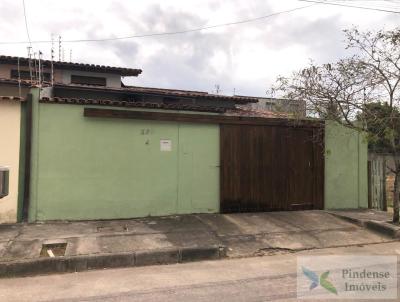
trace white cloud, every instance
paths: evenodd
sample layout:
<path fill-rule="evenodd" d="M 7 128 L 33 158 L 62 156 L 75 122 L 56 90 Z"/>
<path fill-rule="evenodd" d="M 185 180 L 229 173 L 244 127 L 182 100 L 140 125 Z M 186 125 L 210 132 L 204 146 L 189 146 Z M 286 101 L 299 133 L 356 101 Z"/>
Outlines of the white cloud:
<path fill-rule="evenodd" d="M 181 35 L 127 40 L 102 43 L 64 43 L 65 59 L 69 60 L 69 49 L 73 49 L 73 60 L 92 63 L 125 66 L 143 69 L 143 74 L 130 82 L 142 85 L 212 91 L 215 84 L 219 84 L 225 93 L 232 93 L 235 87 L 237 93 L 255 95 L 262 95 L 277 76 L 302 67 L 312 57 L 318 62 L 332 61 L 346 55 L 342 42 L 343 36 L 340 30 L 356 25 L 364 29 L 392 28 L 400 25 L 399 15 L 323 5 L 316 5 L 306 9 L 284 14 L 260 21 Z M 293 0 L 280 1 L 250 0 L 246 1 L 234 0 L 171 0 L 167 1 L 77 0 L 62 1 L 46 0 L 25 0 L 30 33 L 33 40 L 49 39 L 51 34 L 62 35 L 63 40 L 122 36 L 163 31 L 174 31 L 250 18 L 307 5 L 306 3 Z M 13 0 L 2 0 L 0 4 L 0 41 L 15 41 L 26 40 L 26 35 L 21 2 Z M 11 55 L 26 55 L 26 45 L 0 45 L 0 53 Z M 36 50 L 41 49 L 48 58 L 51 46 L 41 44 L 35 46 Z"/>

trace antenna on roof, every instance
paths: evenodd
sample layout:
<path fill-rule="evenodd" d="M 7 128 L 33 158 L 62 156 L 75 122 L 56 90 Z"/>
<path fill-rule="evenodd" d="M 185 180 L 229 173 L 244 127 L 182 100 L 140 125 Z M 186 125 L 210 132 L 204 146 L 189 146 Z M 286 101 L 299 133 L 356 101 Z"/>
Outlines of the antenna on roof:
<path fill-rule="evenodd" d="M 38 72 L 39 76 L 38 77 L 39 83 L 39 87 L 41 87 L 42 83 L 42 68 L 41 63 L 42 53 L 39 49 L 38 58 L 38 66 L 39 70 Z"/>
<path fill-rule="evenodd" d="M 218 94 L 220 93 L 220 85 L 219 84 L 215 84 L 215 93 Z"/>
<path fill-rule="evenodd" d="M 61 60 L 61 37 L 59 34 L 58 39 L 58 58 L 60 62 Z"/>
<path fill-rule="evenodd" d="M 66 49 L 62 48 L 62 60 L 64 63 L 65 59 L 65 50 Z"/>
<path fill-rule="evenodd" d="M 33 80 L 32 70 L 31 55 L 31 51 L 32 47 L 30 46 L 27 47 L 28 55 L 28 62 L 29 66 L 30 78 L 31 83 Z"/>
<path fill-rule="evenodd" d="M 50 78 L 51 82 L 51 86 L 55 85 L 54 84 L 54 36 L 55 35 L 51 34 L 51 80 Z"/>
<path fill-rule="evenodd" d="M 17 64 L 18 76 L 18 83 L 19 97 L 21 100 L 21 84 L 20 69 L 20 59 L 18 56 L 17 60 Z"/>
<path fill-rule="evenodd" d="M 36 84 L 38 77 L 37 63 L 36 58 L 36 52 L 33 53 L 34 67 L 34 72 L 35 78 L 34 76 L 35 82 Z"/>

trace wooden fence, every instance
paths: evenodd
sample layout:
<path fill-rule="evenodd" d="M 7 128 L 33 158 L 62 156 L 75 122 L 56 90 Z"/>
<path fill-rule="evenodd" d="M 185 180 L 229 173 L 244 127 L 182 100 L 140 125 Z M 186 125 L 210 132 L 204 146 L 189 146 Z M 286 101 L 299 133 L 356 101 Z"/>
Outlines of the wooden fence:
<path fill-rule="evenodd" d="M 368 207 L 372 209 L 384 210 L 385 211 L 387 210 L 386 185 L 387 167 L 386 158 L 383 156 L 375 156 L 370 156 L 368 163 Z"/>

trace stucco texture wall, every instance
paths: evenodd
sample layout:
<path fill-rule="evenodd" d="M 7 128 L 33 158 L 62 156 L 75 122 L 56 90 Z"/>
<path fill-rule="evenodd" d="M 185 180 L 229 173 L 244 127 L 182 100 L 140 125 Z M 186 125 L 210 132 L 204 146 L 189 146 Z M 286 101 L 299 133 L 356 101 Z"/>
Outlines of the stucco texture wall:
<path fill-rule="evenodd" d="M 368 150 L 367 143 L 362 133 L 350 129 L 331 121 L 327 121 L 325 128 L 325 209 L 345 209 L 368 208 L 368 182 L 367 178 Z"/>
<path fill-rule="evenodd" d="M 71 75 L 76 75 L 94 77 L 99 77 L 106 78 L 106 84 L 108 87 L 119 88 L 121 87 L 121 75 L 118 74 L 100 73 L 91 72 L 74 70 L 58 70 L 57 78 L 55 78 L 56 82 L 59 78 L 63 84 L 71 84 Z"/>
<path fill-rule="evenodd" d="M 9 195 L 1 199 L 0 200 L 0 223 L 9 223 L 16 222 L 17 218 L 18 183 L 19 167 L 20 137 L 21 109 L 21 103 L 14 101 L 0 101 L 0 166 L 4 166 L 8 167 L 10 171 L 9 188 Z"/>
<path fill-rule="evenodd" d="M 84 106 L 76 105 L 46 104 L 36 104 L 34 110 L 34 138 L 33 159 L 35 163 L 32 167 L 30 217 L 30 221 L 66 219 L 74 220 L 87 219 L 107 219 L 141 217 L 151 215 L 166 215 L 180 213 L 206 213 L 219 211 L 219 129 L 217 125 L 181 124 L 170 122 L 91 118 L 83 117 Z M 171 151 L 161 151 L 160 140 L 169 140 L 171 144 Z"/>

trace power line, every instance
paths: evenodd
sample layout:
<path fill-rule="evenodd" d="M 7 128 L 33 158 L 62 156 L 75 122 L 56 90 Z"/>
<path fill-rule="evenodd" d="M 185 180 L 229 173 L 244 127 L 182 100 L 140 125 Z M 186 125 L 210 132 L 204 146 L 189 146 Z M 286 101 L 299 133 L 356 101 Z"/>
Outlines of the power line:
<path fill-rule="evenodd" d="M 27 19 L 26 8 L 25 4 L 25 0 L 22 0 L 23 8 L 24 17 L 26 30 L 27 35 L 30 46 L 32 46 L 32 44 L 29 32 Z"/>
<path fill-rule="evenodd" d="M 357 2 L 370 2 L 368 3 L 377 2 L 384 2 L 399 3 L 400 1 L 400 0 L 336 0 L 336 2 L 354 2 L 352 3 Z M 330 0 L 326 0 L 324 1 L 328 1 Z"/>
<path fill-rule="evenodd" d="M 389 10 L 394 11 L 392 10 L 398 11 L 400 8 L 400 3 L 399 1 L 383 0 L 322 0 L 325 2 L 330 3 L 348 4 L 365 7 L 371 8 L 375 8 Z"/>
<path fill-rule="evenodd" d="M 319 4 L 331 5 L 338 6 L 355 8 L 367 10 L 379 11 L 384 12 L 400 14 L 400 11 L 396 11 L 383 9 L 367 7 L 352 5 L 337 3 L 333 3 L 325 1 L 306 0 L 298 0 L 302 2 L 307 2 Z"/>
<path fill-rule="evenodd" d="M 299 10 L 305 9 L 310 7 L 316 5 L 316 3 L 310 5 L 299 7 L 262 16 L 254 18 L 247 19 L 226 23 L 218 24 L 190 29 L 178 31 L 143 34 L 110 38 L 90 39 L 81 39 L 67 40 L 63 40 L 64 43 L 70 43 L 93 42 L 100 42 L 121 40 L 150 37 L 161 36 L 169 36 L 194 32 L 216 28 L 236 25 L 253 22 L 265 19 L 279 15 L 293 12 Z M 15 42 L 0 42 L 0 45 L 25 44 L 28 43 L 28 41 L 17 41 Z M 31 41 L 29 39 L 29 43 L 34 43 L 34 44 L 43 43 L 51 43 L 51 40 L 45 40 Z"/>

